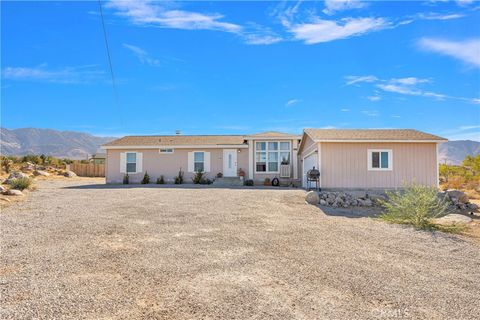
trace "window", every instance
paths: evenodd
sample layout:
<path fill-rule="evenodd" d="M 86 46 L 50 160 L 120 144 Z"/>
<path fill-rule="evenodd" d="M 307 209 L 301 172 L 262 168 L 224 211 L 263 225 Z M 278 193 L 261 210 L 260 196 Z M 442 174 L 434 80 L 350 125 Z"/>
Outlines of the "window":
<path fill-rule="evenodd" d="M 278 172 L 280 164 L 286 165 L 290 165 L 290 142 L 284 142 L 270 141 L 268 142 L 256 142 L 255 147 L 255 154 L 256 172 Z"/>
<path fill-rule="evenodd" d="M 126 153 L 126 172 L 129 173 L 136 173 L 137 163 L 136 165 L 137 157 L 136 153 Z"/>
<path fill-rule="evenodd" d="M 170 154 L 174 152 L 174 149 L 168 148 L 164 149 L 160 149 L 159 152 L 159 153 L 164 154 Z"/>
<path fill-rule="evenodd" d="M 368 169 L 371 170 L 392 170 L 392 150 L 368 150 Z"/>
<path fill-rule="evenodd" d="M 204 152 L 194 152 L 194 171 L 197 172 L 199 171 L 204 172 Z"/>

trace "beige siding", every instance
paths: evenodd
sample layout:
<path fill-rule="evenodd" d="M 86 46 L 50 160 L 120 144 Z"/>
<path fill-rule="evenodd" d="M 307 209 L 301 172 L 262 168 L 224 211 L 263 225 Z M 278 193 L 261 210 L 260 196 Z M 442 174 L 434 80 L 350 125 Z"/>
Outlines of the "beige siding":
<path fill-rule="evenodd" d="M 181 167 L 184 172 L 185 183 L 192 183 L 191 179 L 195 173 L 188 173 L 188 152 L 195 151 L 201 151 L 210 152 L 210 166 L 211 170 L 205 175 L 209 178 L 214 178 L 216 174 L 223 171 L 223 149 L 218 149 L 175 149 L 173 154 L 160 154 L 158 149 L 111 149 L 107 150 L 107 162 L 106 179 L 107 183 L 121 183 L 123 179 L 124 174 L 120 172 L 120 153 L 125 152 L 141 152 L 143 155 L 143 164 L 141 173 L 129 174 L 130 183 L 139 183 L 143 176 L 147 170 L 153 184 L 162 174 L 166 181 L 172 181 Z M 242 168 L 248 176 L 248 149 L 237 149 L 241 150 L 237 155 L 238 168 Z"/>
<path fill-rule="evenodd" d="M 322 188 L 363 188 L 367 189 L 384 188 L 392 188 L 401 187 L 403 182 L 410 182 L 415 180 L 417 184 L 436 186 L 437 180 L 436 143 L 321 143 L 321 180 Z M 393 153 L 393 171 L 368 171 L 367 149 L 391 149 Z"/>
<path fill-rule="evenodd" d="M 313 141 L 308 135 L 304 135 L 303 138 L 306 140 L 303 142 L 303 147 L 301 153 L 302 157 L 306 156 L 307 155 L 318 148 L 318 144 Z"/>

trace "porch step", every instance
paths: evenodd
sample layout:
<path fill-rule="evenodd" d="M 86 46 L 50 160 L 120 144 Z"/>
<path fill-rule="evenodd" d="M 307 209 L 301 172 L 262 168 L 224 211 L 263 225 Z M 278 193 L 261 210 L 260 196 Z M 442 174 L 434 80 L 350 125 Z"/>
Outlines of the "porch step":
<path fill-rule="evenodd" d="M 224 177 L 220 178 L 216 178 L 214 182 L 213 183 L 214 186 L 243 186 L 243 179 L 242 181 L 240 177 Z"/>

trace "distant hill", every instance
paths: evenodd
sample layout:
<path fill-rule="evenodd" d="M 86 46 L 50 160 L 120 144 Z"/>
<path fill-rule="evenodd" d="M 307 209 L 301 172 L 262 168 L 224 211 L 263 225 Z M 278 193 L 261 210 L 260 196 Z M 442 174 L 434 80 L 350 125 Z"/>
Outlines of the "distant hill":
<path fill-rule="evenodd" d="M 70 131 L 60 131 L 49 129 L 27 128 L 15 129 L 11 130 L 4 128 L 0 128 L 0 153 L 7 155 L 43 154 L 58 157 L 65 157 L 73 159 L 86 159 L 87 156 L 97 153 L 100 145 L 116 139 L 112 137 L 99 137 L 86 133 Z"/>
<path fill-rule="evenodd" d="M 440 144 L 439 149 L 439 163 L 445 163 L 446 160 L 448 164 L 461 164 L 462 160 L 468 155 L 476 155 L 480 154 L 480 142 L 468 140 L 460 140 L 456 141 L 450 141 Z"/>

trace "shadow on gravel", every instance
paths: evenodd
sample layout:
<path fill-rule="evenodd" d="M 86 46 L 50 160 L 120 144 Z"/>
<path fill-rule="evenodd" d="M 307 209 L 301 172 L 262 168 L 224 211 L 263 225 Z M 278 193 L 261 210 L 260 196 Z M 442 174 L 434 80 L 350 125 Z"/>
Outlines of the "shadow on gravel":
<path fill-rule="evenodd" d="M 191 184 L 171 185 L 145 184 L 130 184 L 126 185 L 122 184 L 90 184 L 88 185 L 84 185 L 70 186 L 62 187 L 62 189 L 142 189 L 146 188 L 151 189 L 227 189 L 250 190 L 275 190 L 279 191 L 292 190 L 304 190 L 300 188 L 284 187 L 256 186 L 225 186 L 203 185 Z"/>
<path fill-rule="evenodd" d="M 329 216 L 334 216 L 352 218 L 363 218 L 368 217 L 375 218 L 381 213 L 381 209 L 377 208 L 339 208 L 323 206 L 319 206 L 324 213 Z"/>

